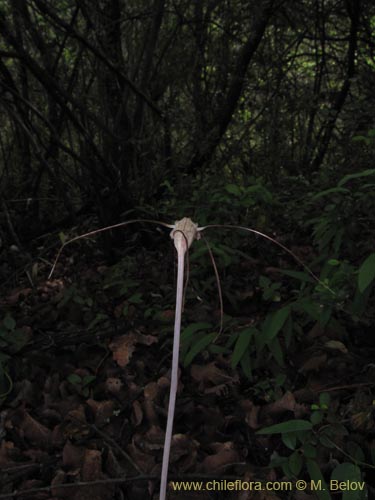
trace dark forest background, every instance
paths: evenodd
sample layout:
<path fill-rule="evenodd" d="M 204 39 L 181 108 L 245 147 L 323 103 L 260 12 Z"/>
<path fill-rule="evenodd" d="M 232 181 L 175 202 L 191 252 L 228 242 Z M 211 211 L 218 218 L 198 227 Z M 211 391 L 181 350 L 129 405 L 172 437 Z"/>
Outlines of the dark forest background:
<path fill-rule="evenodd" d="M 131 360 L 133 373 L 138 374 L 139 392 L 129 389 L 131 377 L 117 371 L 113 336 L 153 327 L 169 336 L 174 297 L 173 249 L 165 234 L 139 224 L 70 246 L 62 256 L 52 280 L 46 280 L 60 244 L 73 236 L 129 219 L 156 219 L 169 223 L 186 216 L 202 224 L 238 224 L 265 232 L 287 247 L 319 277 L 319 282 L 272 243 L 234 232 L 216 230 L 209 234 L 221 278 L 226 328 L 220 340 L 211 345 L 219 316 L 215 276 L 203 242 L 191 250 L 190 284 L 186 295 L 186 328 L 182 356 L 185 366 L 185 385 L 210 394 L 207 406 L 199 399 L 202 422 L 214 417 L 222 422 L 219 436 L 186 428 L 194 412 L 185 400 L 176 422 L 190 454 L 199 440 L 201 449 L 189 465 L 176 462 L 171 471 L 218 473 L 207 458 L 221 453 L 207 441 L 231 441 L 237 454 L 221 462 L 222 471 L 246 478 L 247 469 L 230 470 L 230 464 L 239 462 L 277 471 L 275 477 L 345 478 L 366 479 L 368 491 L 374 492 L 375 440 L 373 414 L 374 388 L 375 176 L 375 3 L 371 0 L 206 0 L 109 0 L 91 1 L 0 0 L 0 278 L 2 297 L 0 304 L 0 404 L 9 409 L 13 428 L 0 426 L 0 437 L 13 446 L 0 448 L 0 462 L 11 468 L 27 459 L 44 465 L 21 477 L 23 488 L 50 485 L 60 469 L 66 482 L 69 466 L 86 469 L 94 451 L 104 463 L 95 478 L 116 476 L 111 467 L 102 452 L 90 440 L 95 431 L 87 418 L 91 434 L 69 433 L 58 441 L 52 429 L 65 427 L 69 408 L 52 415 L 34 391 L 47 378 L 56 409 L 61 399 L 88 406 L 97 418 L 98 400 L 120 405 L 117 416 L 128 417 L 132 431 L 95 424 L 126 448 L 141 471 L 152 474 L 160 460 L 160 447 L 137 451 L 134 436 L 157 424 L 140 417 L 143 387 L 169 370 L 170 338 L 162 337 L 163 366 L 151 347 L 137 349 Z M 57 449 L 85 448 L 75 461 L 61 464 Z M 197 375 L 195 362 L 212 363 L 210 375 Z M 94 368 L 86 359 L 110 353 L 114 355 Z M 157 409 L 163 430 L 166 401 L 160 396 Z M 19 475 L 6 475 L 10 491 L 20 486 Z M 291 418 L 308 422 L 297 436 Z M 227 406 L 215 405 L 223 396 L 217 386 L 226 386 Z M 259 429 L 278 423 L 285 426 L 257 436 Z M 121 381 L 121 389 L 108 389 L 108 378 Z M 329 499 L 329 493 L 312 493 L 303 498 Z M 91 353 L 81 350 L 82 330 Z M 60 359 L 52 370 L 48 358 L 52 354 Z M 357 491 L 343 500 L 365 499 Z M 38 458 L 25 451 L 40 447 Z M 117 455 L 122 474 L 128 470 Z M 118 403 L 123 395 L 133 403 Z M 194 390 L 186 396 L 196 403 Z M 245 457 L 237 450 L 249 447 Z"/>

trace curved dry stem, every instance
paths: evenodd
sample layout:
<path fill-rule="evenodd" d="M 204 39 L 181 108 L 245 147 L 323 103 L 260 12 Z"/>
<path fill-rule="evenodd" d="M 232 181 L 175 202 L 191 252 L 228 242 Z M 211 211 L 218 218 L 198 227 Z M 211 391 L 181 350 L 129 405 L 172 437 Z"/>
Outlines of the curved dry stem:
<path fill-rule="evenodd" d="M 104 232 L 108 230 L 116 229 L 133 223 L 137 223 L 141 222 L 156 224 L 161 225 L 168 228 L 174 228 L 174 225 L 168 224 L 160 221 L 144 219 L 137 219 L 128 221 L 109 226 L 88 232 L 73 238 L 63 244 L 59 250 L 50 272 L 47 279 L 51 279 L 58 261 L 62 252 L 67 245 L 84 238 L 95 235 L 99 233 Z"/>
<path fill-rule="evenodd" d="M 221 284 L 219 275 L 214 256 L 208 242 L 206 238 L 202 234 L 202 238 L 208 250 L 214 270 L 215 275 L 218 289 L 220 308 L 220 327 L 219 331 L 214 340 L 214 342 L 215 342 L 222 332 L 223 328 L 223 302 Z"/>
<path fill-rule="evenodd" d="M 293 257 L 310 275 L 314 280 L 322 286 L 329 291 L 335 296 L 336 294 L 328 285 L 320 280 L 315 274 L 300 258 L 284 245 L 275 239 L 268 235 L 259 231 L 253 229 L 237 225 L 216 224 L 212 225 L 208 225 L 197 229 L 201 232 L 207 229 L 214 228 L 219 228 L 238 229 L 250 232 L 262 237 L 270 241 L 275 244 L 281 248 L 287 253 Z"/>

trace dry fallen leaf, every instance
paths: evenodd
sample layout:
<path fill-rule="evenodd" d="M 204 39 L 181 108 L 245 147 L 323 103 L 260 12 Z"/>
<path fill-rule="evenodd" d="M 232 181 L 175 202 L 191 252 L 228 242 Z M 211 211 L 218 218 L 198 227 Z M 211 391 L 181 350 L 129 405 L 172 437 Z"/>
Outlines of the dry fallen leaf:
<path fill-rule="evenodd" d="M 111 400 L 98 401 L 91 399 L 87 399 L 87 403 L 93 411 L 95 416 L 95 425 L 100 427 L 109 422 L 110 417 L 112 417 L 115 407 L 115 402 Z"/>
<path fill-rule="evenodd" d="M 198 451 L 199 447 L 199 443 L 193 439 L 186 435 L 182 434 L 175 434 L 172 438 L 172 442 L 170 459 L 170 463 L 176 463 L 178 460 L 178 471 L 183 472 L 187 471 L 196 465 Z"/>
<path fill-rule="evenodd" d="M 10 452 L 13 448 L 14 450 L 14 445 L 12 442 L 3 440 L 1 441 L 0 450 L 0 466 L 3 467 L 10 466 L 14 463 L 10 456 Z"/>
<path fill-rule="evenodd" d="M 127 366 L 134 351 L 137 343 L 140 343 L 148 346 L 158 341 L 157 337 L 150 335 L 144 335 L 140 333 L 136 332 L 130 332 L 129 334 L 121 336 L 114 340 L 109 346 L 110 349 L 113 353 L 113 358 L 121 368 Z"/>
<path fill-rule="evenodd" d="M 102 471 L 102 453 L 98 450 L 86 449 L 84 455 L 81 473 L 81 481 L 93 481 L 106 478 Z M 111 484 L 95 485 L 77 489 L 75 494 L 73 496 L 73 500 L 110 500 L 113 498 L 114 488 Z"/>
<path fill-rule="evenodd" d="M 153 455 L 143 452 L 140 448 L 136 443 L 140 437 L 137 435 L 135 435 L 131 444 L 127 446 L 127 451 L 133 460 L 141 470 L 145 473 L 150 473 L 153 469 L 155 465 L 155 458 Z"/>
<path fill-rule="evenodd" d="M 84 448 L 80 446 L 76 446 L 72 444 L 68 439 L 63 449 L 62 455 L 63 463 L 64 467 L 75 469 L 81 468 L 85 452 Z"/>
<path fill-rule="evenodd" d="M 23 411 L 23 418 L 19 426 L 25 437 L 29 440 L 31 444 L 41 447 L 43 449 L 49 447 L 51 439 L 51 432 L 48 428 L 41 424 L 32 417 L 31 417 L 27 411 Z"/>
<path fill-rule="evenodd" d="M 260 426 L 258 422 L 258 418 L 260 407 L 255 405 L 252 401 L 248 400 L 243 400 L 239 402 L 241 407 L 245 412 L 245 421 L 248 426 L 252 429 L 255 430 L 259 428 Z"/>
<path fill-rule="evenodd" d="M 281 398 L 274 402 L 266 405 L 262 409 L 262 416 L 269 415 L 279 415 L 287 411 L 293 412 L 296 406 L 296 402 L 293 394 L 288 390 Z"/>
<path fill-rule="evenodd" d="M 224 443 L 212 443 L 211 448 L 217 452 L 212 455 L 208 456 L 203 460 L 202 467 L 203 471 L 209 473 L 218 472 L 222 472 L 226 466 L 239 462 L 240 458 L 239 453 L 235 450 L 232 442 L 228 442 Z"/>
<path fill-rule="evenodd" d="M 305 374 L 312 371 L 318 371 L 326 364 L 327 360 L 327 355 L 326 353 L 322 353 L 311 357 L 302 365 L 298 371 L 301 373 Z"/>
<path fill-rule="evenodd" d="M 72 496 L 72 491 L 68 489 L 64 488 L 59 488 L 60 485 L 64 484 L 64 483 L 66 479 L 66 474 L 63 470 L 59 469 L 58 469 L 52 479 L 51 484 L 51 494 L 55 497 L 62 498 Z"/>
<path fill-rule="evenodd" d="M 131 421 L 134 427 L 138 427 L 142 422 L 143 418 L 143 412 L 142 407 L 139 401 L 134 401 L 132 405 L 132 408 Z"/>
<path fill-rule="evenodd" d="M 225 384 L 232 385 L 238 383 L 238 375 L 231 376 L 226 373 L 221 369 L 217 367 L 215 362 L 212 362 L 206 365 L 201 365 L 193 364 L 190 370 L 191 376 L 194 381 L 199 382 L 200 389 L 207 388 L 208 386 Z"/>
<path fill-rule="evenodd" d="M 336 340 L 328 340 L 324 345 L 325 347 L 335 351 L 338 351 L 342 353 L 343 354 L 347 354 L 348 352 L 348 350 L 344 343 L 340 341 Z"/>

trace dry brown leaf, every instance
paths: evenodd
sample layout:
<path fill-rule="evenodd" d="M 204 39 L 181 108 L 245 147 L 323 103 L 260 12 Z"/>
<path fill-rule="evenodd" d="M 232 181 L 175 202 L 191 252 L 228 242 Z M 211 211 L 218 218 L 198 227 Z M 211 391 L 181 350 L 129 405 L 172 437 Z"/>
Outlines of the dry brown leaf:
<path fill-rule="evenodd" d="M 347 354 L 348 352 L 348 350 L 344 343 L 340 341 L 336 340 L 328 340 L 324 345 L 325 347 L 335 351 L 338 351 L 342 353 L 343 354 Z"/>
<path fill-rule="evenodd" d="M 59 469 L 58 469 L 55 474 L 56 475 L 52 478 L 51 485 L 51 494 L 55 497 L 61 498 L 62 497 L 67 497 L 72 495 L 72 491 L 66 488 L 59 488 L 60 485 L 64 484 L 66 478 L 66 474 L 63 470 Z"/>
<path fill-rule="evenodd" d="M 317 321 L 310 330 L 307 334 L 307 337 L 310 339 L 314 339 L 323 336 L 325 332 L 325 330 L 321 325 L 319 321 Z"/>
<path fill-rule="evenodd" d="M 48 452 L 40 449 L 31 448 L 25 451 L 24 450 L 23 455 L 29 458 L 34 462 L 40 463 L 44 462 L 48 460 L 49 456 Z"/>
<path fill-rule="evenodd" d="M 0 302 L 2 304 L 11 306 L 16 305 L 19 300 L 23 297 L 27 297 L 32 291 L 32 288 L 17 288 L 12 291 L 10 295 L 7 296 L 4 300 Z"/>
<path fill-rule="evenodd" d="M 69 438 L 70 439 L 75 438 L 77 439 L 82 438 L 88 435 L 90 431 L 86 421 L 86 417 L 84 407 L 83 405 L 79 405 L 78 407 L 68 412 L 64 420 L 63 425 L 63 430 L 65 438 Z"/>
<path fill-rule="evenodd" d="M 130 332 L 129 334 L 120 336 L 111 343 L 110 343 L 109 347 L 113 354 L 113 359 L 117 362 L 120 367 L 124 367 L 128 364 L 133 353 L 135 349 L 136 344 L 139 343 L 146 345 L 150 345 L 158 341 L 156 337 L 149 335 L 144 335 L 140 333 L 136 332 Z"/>
<path fill-rule="evenodd" d="M 311 357 L 300 367 L 299 372 L 304 374 L 313 371 L 318 371 L 326 364 L 327 360 L 327 355 L 326 353 L 322 353 Z"/>
<path fill-rule="evenodd" d="M 145 335 L 138 332 L 137 333 L 137 338 L 136 342 L 145 345 L 149 346 L 153 344 L 158 342 L 158 338 L 152 335 Z"/>
<path fill-rule="evenodd" d="M 97 401 L 92 399 L 88 399 L 87 403 L 93 411 L 95 416 L 95 424 L 99 427 L 109 422 L 110 417 L 112 417 L 115 407 L 115 402 L 111 400 Z"/>
<path fill-rule="evenodd" d="M 262 409 L 262 416 L 275 415 L 279 415 L 287 411 L 294 412 L 296 406 L 296 402 L 293 394 L 288 390 L 280 399 L 272 403 L 265 405 Z"/>
<path fill-rule="evenodd" d="M 110 450 L 109 448 L 105 462 L 105 472 L 107 472 L 110 477 L 119 477 L 124 474 L 124 471 L 121 466 L 111 448 Z"/>
<path fill-rule="evenodd" d="M 206 365 L 201 365 L 193 364 L 190 370 L 191 376 L 193 380 L 199 383 L 201 389 L 208 386 L 208 385 L 233 384 L 237 383 L 238 381 L 237 375 L 233 376 L 229 375 L 219 368 L 217 367 L 215 362 L 212 362 Z"/>
<path fill-rule="evenodd" d="M 135 349 L 136 337 L 134 333 L 129 333 L 128 335 L 124 335 L 118 338 L 108 345 L 110 349 L 113 353 L 113 359 L 117 362 L 119 366 L 124 367 L 128 364 L 131 357 Z"/>
<path fill-rule="evenodd" d="M 240 405 L 245 412 L 245 421 L 248 426 L 252 429 L 254 430 L 259 429 L 260 425 L 258 422 L 258 418 L 260 407 L 255 405 L 252 401 L 248 400 L 241 400 Z"/>
<path fill-rule="evenodd" d="M 196 463 L 199 444 L 198 442 L 185 435 L 181 434 L 175 434 L 172 438 L 172 442 L 170 459 L 170 463 L 174 463 L 178 461 L 178 471 L 185 472 L 193 467 Z"/>
<path fill-rule="evenodd" d="M 64 467 L 72 468 L 73 469 L 77 469 L 81 468 L 83 460 L 85 453 L 85 449 L 82 447 L 73 445 L 68 439 L 63 449 L 62 458 Z"/>
<path fill-rule="evenodd" d="M 142 422 L 143 418 L 143 412 L 142 407 L 139 401 L 134 401 L 132 405 L 132 409 L 133 409 L 131 417 L 131 421 L 134 427 L 138 427 Z"/>
<path fill-rule="evenodd" d="M 0 466 L 3 467 L 9 466 L 13 464 L 13 461 L 10 456 L 10 451 L 14 449 L 14 445 L 13 442 L 3 440 L 1 441 L 0 450 Z"/>
<path fill-rule="evenodd" d="M 42 448 L 46 448 L 50 445 L 51 439 L 51 432 L 48 428 L 41 424 L 32 417 L 31 417 L 27 411 L 24 411 L 22 420 L 20 424 L 20 428 L 22 431 L 25 437 L 29 440 L 31 444 L 38 446 Z"/>
<path fill-rule="evenodd" d="M 175 316 L 175 311 L 171 309 L 172 310 L 165 310 L 160 313 L 159 316 L 161 320 L 168 322 L 173 320 Z"/>
<path fill-rule="evenodd" d="M 105 476 L 102 471 L 102 459 L 101 452 L 97 450 L 86 449 L 84 455 L 83 463 L 81 473 L 81 481 L 94 481 L 98 479 L 105 479 Z M 73 500 L 112 500 L 114 489 L 113 485 L 107 484 L 100 485 L 96 484 L 96 485 L 86 487 L 83 489 L 78 489 L 73 497 Z"/>
<path fill-rule="evenodd" d="M 150 429 L 146 432 L 138 442 L 142 445 L 142 449 L 146 451 L 151 452 L 162 449 L 164 445 L 165 432 L 157 425 L 151 425 Z"/>
<path fill-rule="evenodd" d="M 133 460 L 144 473 L 150 473 L 153 469 L 155 465 L 155 459 L 153 455 L 145 453 L 135 444 L 138 436 L 137 435 L 133 437 L 133 441 L 129 446 L 128 444 L 127 450 L 129 454 Z"/>
<path fill-rule="evenodd" d="M 144 391 L 144 395 L 145 399 L 147 399 L 151 401 L 157 400 L 159 396 L 160 392 L 160 386 L 155 382 L 150 382 L 145 386 Z"/>
<path fill-rule="evenodd" d="M 226 466 L 239 462 L 240 458 L 239 454 L 233 447 L 233 443 L 228 442 L 226 443 L 213 443 L 211 447 L 217 452 L 213 455 L 207 456 L 204 460 L 202 464 L 202 468 L 206 473 L 223 471 Z"/>
<path fill-rule="evenodd" d="M 82 481 L 91 481 L 97 479 L 101 479 L 103 475 L 102 472 L 102 461 L 101 452 L 97 450 L 86 449 L 84 453 L 84 457 L 82 469 L 81 476 Z"/>

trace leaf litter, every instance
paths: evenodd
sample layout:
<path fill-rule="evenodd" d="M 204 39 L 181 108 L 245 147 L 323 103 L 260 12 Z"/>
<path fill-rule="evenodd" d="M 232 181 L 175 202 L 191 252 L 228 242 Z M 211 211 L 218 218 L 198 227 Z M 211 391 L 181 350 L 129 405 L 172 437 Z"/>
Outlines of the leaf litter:
<path fill-rule="evenodd" d="M 15 321 L 15 329 L 24 332 L 24 342 L 9 352 L 12 359 L 8 374 L 12 382 L 11 391 L 1 399 L 0 416 L 0 495 L 42 488 L 33 498 L 114 499 L 121 488 L 128 498 L 157 498 L 158 487 L 157 478 L 160 473 L 169 388 L 171 345 L 173 285 L 172 278 L 157 295 L 157 279 L 151 269 L 162 256 L 150 255 L 141 270 L 128 265 L 136 286 L 121 289 L 118 282 L 108 285 L 108 268 L 100 262 L 69 276 L 62 266 L 57 268 L 59 277 L 49 282 L 41 282 L 33 289 L 22 283 L 14 290 L 3 290 L 2 306 Z M 272 362 L 257 369 L 251 382 L 238 367 L 232 368 L 229 350 L 219 355 L 205 348 L 181 373 L 170 462 L 170 473 L 173 477 L 195 474 L 201 477 L 235 477 L 247 480 L 274 480 L 283 478 L 283 472 L 277 467 L 267 467 L 274 452 L 282 450 L 282 443 L 276 436 L 256 435 L 259 429 L 291 419 L 308 419 L 320 393 L 327 390 L 331 393 L 331 408 L 336 415 L 343 414 L 347 425 L 363 449 L 375 448 L 375 440 L 367 439 L 373 428 L 372 393 L 375 377 L 369 354 L 367 365 L 358 372 L 359 358 L 346 336 L 314 323 L 297 350 L 289 350 L 288 377 L 294 384 L 271 391 L 263 384 L 278 370 Z M 275 500 L 285 497 L 272 492 L 262 493 L 237 492 L 229 495 L 218 492 L 212 498 Z M 131 481 L 114 485 L 106 480 L 146 475 L 151 477 L 143 482 Z M 82 481 L 104 481 L 84 488 L 73 486 Z M 198 305 L 187 300 L 186 315 Z M 246 325 L 254 320 L 241 313 L 240 320 Z M 195 498 L 179 494 L 171 493 L 171 498 Z M 336 435 L 336 452 L 339 456 L 340 440 Z M 268 313 L 257 310 L 260 319 Z M 107 280 L 104 294 L 103 279 Z"/>

